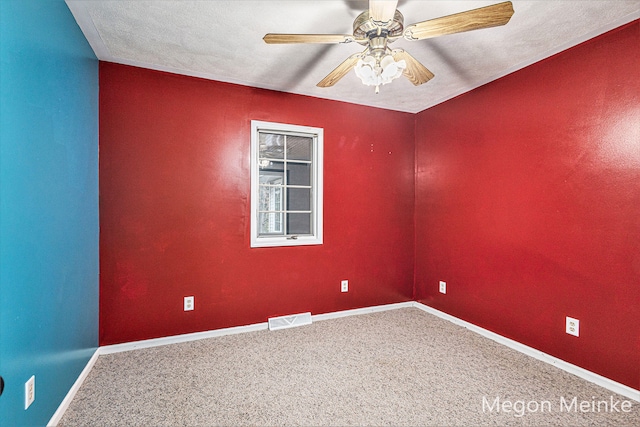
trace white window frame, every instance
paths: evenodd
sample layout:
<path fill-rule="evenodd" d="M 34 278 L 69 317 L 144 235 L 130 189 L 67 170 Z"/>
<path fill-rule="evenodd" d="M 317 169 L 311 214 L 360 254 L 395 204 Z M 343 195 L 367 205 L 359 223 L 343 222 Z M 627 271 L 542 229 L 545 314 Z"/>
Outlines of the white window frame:
<path fill-rule="evenodd" d="M 252 248 L 312 245 L 319 245 L 323 243 L 323 128 L 251 120 L 251 219 L 250 224 L 251 232 L 250 244 Z M 311 199 L 312 223 L 312 235 L 286 235 L 260 236 L 258 232 L 259 212 L 259 133 L 264 131 L 272 133 L 292 133 L 313 136 L 314 142 L 312 149 L 312 195 Z"/>

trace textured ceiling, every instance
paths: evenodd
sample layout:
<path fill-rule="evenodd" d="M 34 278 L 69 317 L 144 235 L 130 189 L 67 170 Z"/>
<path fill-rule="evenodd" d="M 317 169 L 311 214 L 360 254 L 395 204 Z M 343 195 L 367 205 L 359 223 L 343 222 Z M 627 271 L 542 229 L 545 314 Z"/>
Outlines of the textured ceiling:
<path fill-rule="evenodd" d="M 232 1 L 140 0 L 65 0 L 99 60 L 132 65 L 251 86 L 408 112 L 418 112 L 640 17 L 640 0 L 591 1 L 587 0 L 512 0 L 515 12 L 510 22 L 504 26 L 416 41 L 398 40 L 389 47 L 403 47 L 434 73 L 436 78 L 416 88 L 404 77 L 380 88 L 379 94 L 361 83 L 352 71 L 331 88 L 317 88 L 316 84 L 351 54 L 365 49 L 357 43 L 330 45 L 266 45 L 261 38 L 268 32 L 352 34 L 353 19 L 369 6 L 367 1 L 330 0 L 300 1 L 261 1 L 239 0 Z M 400 0 L 398 6 L 405 19 L 405 25 L 493 4 L 502 1 L 442 1 Z"/>

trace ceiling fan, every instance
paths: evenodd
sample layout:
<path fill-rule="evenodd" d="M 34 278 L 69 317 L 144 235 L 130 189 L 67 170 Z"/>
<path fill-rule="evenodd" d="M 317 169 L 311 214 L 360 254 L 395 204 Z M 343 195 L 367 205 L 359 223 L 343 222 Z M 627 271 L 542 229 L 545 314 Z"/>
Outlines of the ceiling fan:
<path fill-rule="evenodd" d="M 353 35 L 337 34 L 291 34 L 269 33 L 262 39 L 269 44 L 314 43 L 334 44 L 356 42 L 367 47 L 364 51 L 350 56 L 316 85 L 320 87 L 329 87 L 334 85 L 353 68 L 364 84 L 374 86 L 377 94 L 380 87 L 403 75 L 417 87 L 433 78 L 434 74 L 407 52 L 399 48 L 393 50 L 387 46 L 402 37 L 408 40 L 419 40 L 468 31 L 505 25 L 514 13 L 512 2 L 508 1 L 468 11 L 420 22 L 404 27 L 404 18 L 401 12 L 396 9 L 398 0 L 369 0 L 369 9 L 361 13 L 353 22 Z"/>

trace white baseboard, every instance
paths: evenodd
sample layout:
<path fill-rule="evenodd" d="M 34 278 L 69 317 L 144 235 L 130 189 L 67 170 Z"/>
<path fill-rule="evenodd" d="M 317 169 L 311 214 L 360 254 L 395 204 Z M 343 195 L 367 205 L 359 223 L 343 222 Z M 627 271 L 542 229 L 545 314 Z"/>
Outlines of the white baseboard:
<path fill-rule="evenodd" d="M 311 320 L 318 321 L 404 308 L 414 307 L 468 329 L 499 343 L 536 359 L 550 364 L 579 377 L 621 395 L 640 402 L 640 391 L 597 374 L 495 333 L 418 302 L 411 301 L 398 303 L 313 315 Z M 99 355 L 115 353 L 184 342 L 268 329 L 268 322 L 173 336 L 99 347 L 91 358 L 47 425 L 53 427 L 57 425 L 86 377 L 93 367 Z"/>
<path fill-rule="evenodd" d="M 234 334 L 264 330 L 268 329 L 268 322 L 260 323 L 242 326 L 185 334 L 146 340 L 135 341 L 126 343 L 104 346 L 100 347 L 100 354 L 108 354 L 128 351 L 140 349 L 192 341 L 209 338 L 217 337 Z"/>
<path fill-rule="evenodd" d="M 461 326 L 508 347 L 515 350 L 556 367 L 609 390 L 626 397 L 640 402 L 640 391 L 597 374 L 553 356 L 475 325 L 463 320 L 418 302 L 414 302 L 413 306 L 457 325 Z"/>
<path fill-rule="evenodd" d="M 50 420 L 47 424 L 48 427 L 52 427 L 57 426 L 68 407 L 86 378 L 92 369 L 98 358 L 101 350 L 98 348 L 89 360 L 74 383 Z"/>
<path fill-rule="evenodd" d="M 409 302 L 397 303 L 354 309 L 315 315 L 312 316 L 313 321 L 318 321 L 339 318 L 349 316 L 366 314 L 397 309 L 413 307 L 415 302 L 410 301 Z"/>
<path fill-rule="evenodd" d="M 260 323 L 242 326 L 199 332 L 152 339 L 136 341 L 126 343 L 103 346 L 99 348 L 100 354 L 108 354 L 134 350 L 165 345 L 185 342 L 234 334 L 264 330 L 268 329 L 268 322 Z M 356 315 L 372 313 L 382 311 L 413 307 L 415 302 L 396 303 L 348 310 L 315 315 L 311 315 L 312 321 L 317 321 Z"/>

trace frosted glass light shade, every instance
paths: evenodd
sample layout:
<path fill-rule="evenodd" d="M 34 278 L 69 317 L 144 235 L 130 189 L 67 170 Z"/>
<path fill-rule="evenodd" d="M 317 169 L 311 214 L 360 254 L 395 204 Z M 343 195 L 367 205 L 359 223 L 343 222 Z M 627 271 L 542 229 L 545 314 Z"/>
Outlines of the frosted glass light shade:
<path fill-rule="evenodd" d="M 359 60 L 354 69 L 356 74 L 365 85 L 379 87 L 377 86 L 387 84 L 401 76 L 406 66 L 406 62 L 402 60 L 396 62 L 393 57 L 394 56 L 388 54 L 383 57 L 378 64 L 377 60 L 372 56 L 367 56 Z"/>
<path fill-rule="evenodd" d="M 358 77 L 362 80 L 363 84 L 370 86 L 379 84 L 377 80 L 376 62 L 374 57 L 370 56 L 366 56 L 365 58 L 359 59 L 355 67 L 355 72 Z"/>

